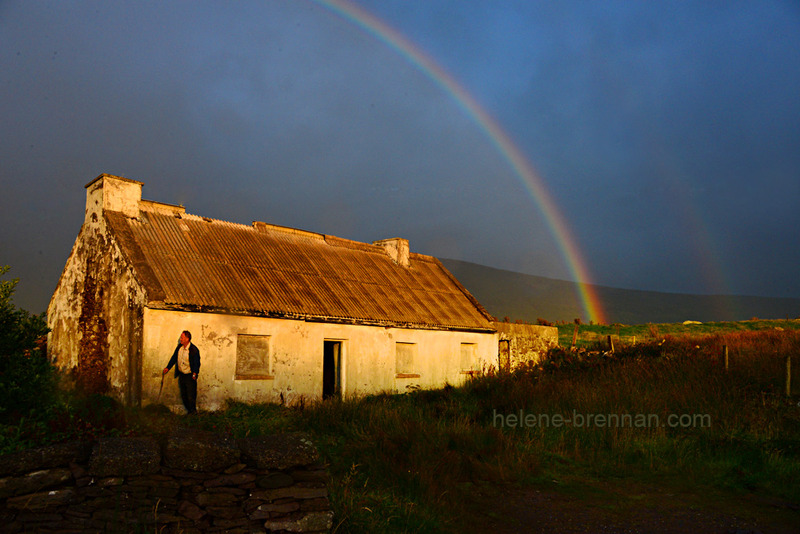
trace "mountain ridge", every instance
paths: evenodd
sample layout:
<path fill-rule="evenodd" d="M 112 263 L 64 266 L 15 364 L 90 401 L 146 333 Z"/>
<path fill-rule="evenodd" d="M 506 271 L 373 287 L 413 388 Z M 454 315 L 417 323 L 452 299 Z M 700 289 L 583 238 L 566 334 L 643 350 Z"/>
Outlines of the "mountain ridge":
<path fill-rule="evenodd" d="M 800 317 L 800 298 L 763 297 L 734 295 L 701 295 L 625 289 L 596 285 L 592 286 L 602 305 L 608 322 L 625 324 L 670 323 L 692 320 L 706 322 L 747 320 L 756 317 L 763 319 L 780 319 Z M 579 295 L 577 283 L 511 271 L 459 260 L 439 258 L 445 266 L 491 314 L 499 319 L 520 320 L 536 324 L 539 318 L 552 322 L 559 321 L 588 320 Z"/>

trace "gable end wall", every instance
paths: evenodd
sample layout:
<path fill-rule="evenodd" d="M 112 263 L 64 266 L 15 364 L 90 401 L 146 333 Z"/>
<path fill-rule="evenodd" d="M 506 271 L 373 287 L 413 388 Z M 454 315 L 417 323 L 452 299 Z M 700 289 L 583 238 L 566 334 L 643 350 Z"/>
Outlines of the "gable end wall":
<path fill-rule="evenodd" d="M 86 217 L 47 310 L 48 325 L 51 330 L 48 336 L 48 354 L 51 361 L 88 393 L 107 393 L 128 405 L 139 405 L 141 394 L 141 366 L 142 322 L 145 293 L 115 240 L 109 232 L 104 217 Z"/>

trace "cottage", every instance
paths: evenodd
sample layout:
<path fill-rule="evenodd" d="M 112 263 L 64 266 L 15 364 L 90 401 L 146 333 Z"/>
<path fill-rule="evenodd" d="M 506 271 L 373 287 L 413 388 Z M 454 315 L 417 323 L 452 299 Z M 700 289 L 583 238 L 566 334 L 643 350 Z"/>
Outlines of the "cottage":
<path fill-rule="evenodd" d="M 228 398 L 258 402 L 296 402 L 299 398 L 312 399 L 434 387 L 461 382 L 471 373 L 498 363 L 498 335 L 487 312 L 435 257 L 410 252 L 407 240 L 398 238 L 366 243 L 258 222 L 245 225 L 188 214 L 184 207 L 141 199 L 142 182 L 103 173 L 87 185 L 85 219 L 48 308 L 49 356 L 59 368 L 69 371 L 89 391 L 107 392 L 132 406 L 161 401 L 177 408 L 181 404 L 173 384 L 160 393 L 161 373 L 183 330 L 190 330 L 202 356 L 198 402 L 200 409 L 216 409 Z"/>

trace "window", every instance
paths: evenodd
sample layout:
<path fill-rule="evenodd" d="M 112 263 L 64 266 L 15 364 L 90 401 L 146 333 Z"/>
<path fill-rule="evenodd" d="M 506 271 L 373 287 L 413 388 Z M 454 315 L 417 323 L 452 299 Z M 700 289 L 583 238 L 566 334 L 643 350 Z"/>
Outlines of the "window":
<path fill-rule="evenodd" d="M 477 348 L 476 344 L 472 343 L 461 343 L 460 350 L 460 367 L 462 372 L 471 373 L 475 371 Z"/>
<path fill-rule="evenodd" d="M 420 375 L 416 371 L 416 359 L 417 345 L 413 343 L 406 343 L 398 342 L 396 345 L 396 374 L 397 378 L 418 378 Z"/>
<path fill-rule="evenodd" d="M 237 340 L 236 380 L 247 380 L 272 379 L 275 377 L 271 376 L 269 342 L 270 336 L 260 335 L 251 335 L 239 334 Z"/>

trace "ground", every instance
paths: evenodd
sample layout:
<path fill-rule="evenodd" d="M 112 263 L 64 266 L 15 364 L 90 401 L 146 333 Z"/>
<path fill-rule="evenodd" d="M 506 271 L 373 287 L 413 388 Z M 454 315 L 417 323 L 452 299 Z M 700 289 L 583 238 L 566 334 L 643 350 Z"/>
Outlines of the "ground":
<path fill-rule="evenodd" d="M 800 505 L 753 494 L 733 495 L 712 491 L 683 491 L 665 490 L 660 487 L 621 483 L 600 483 L 577 492 L 574 487 L 564 490 L 559 489 L 556 484 L 531 488 L 498 487 L 484 486 L 476 489 L 466 515 L 457 530 L 461 532 L 491 532 L 499 534 L 525 533 L 612 533 L 616 534 L 655 533 L 688 534 L 705 533 L 718 534 L 781 534 L 800 533 Z"/>

